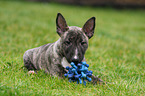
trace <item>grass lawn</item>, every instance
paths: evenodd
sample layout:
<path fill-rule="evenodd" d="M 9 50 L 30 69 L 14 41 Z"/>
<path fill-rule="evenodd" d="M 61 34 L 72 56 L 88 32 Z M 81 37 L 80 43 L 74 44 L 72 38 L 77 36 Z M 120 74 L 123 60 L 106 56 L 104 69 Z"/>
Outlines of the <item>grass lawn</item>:
<path fill-rule="evenodd" d="M 39 3 L 11 1 L 0 1 L 0 96 L 15 95 L 79 95 L 109 95 L 113 96 L 116 95 L 145 96 L 145 14 L 144 10 L 120 10 L 109 8 L 97 8 L 73 6 L 63 5 L 51 3 Z M 23 55 L 26 50 L 46 44 L 51 42 L 55 42 L 59 37 L 56 32 L 55 19 L 58 12 L 62 13 L 66 19 L 68 25 L 73 26 L 82 26 L 90 17 L 95 16 L 96 18 L 96 28 L 95 32 L 94 37 L 90 39 L 89 43 L 89 47 L 86 53 L 87 62 L 90 66 L 89 69 L 93 71 L 95 75 L 99 76 L 103 80 L 110 83 L 103 85 L 94 85 L 87 83 L 87 86 L 79 85 L 75 83 L 69 83 L 67 79 L 66 80 L 62 80 L 55 77 L 51 77 L 45 74 L 41 71 L 38 72 L 38 74 L 32 75 L 27 74 L 27 70 L 22 69 L 23 63 Z"/>

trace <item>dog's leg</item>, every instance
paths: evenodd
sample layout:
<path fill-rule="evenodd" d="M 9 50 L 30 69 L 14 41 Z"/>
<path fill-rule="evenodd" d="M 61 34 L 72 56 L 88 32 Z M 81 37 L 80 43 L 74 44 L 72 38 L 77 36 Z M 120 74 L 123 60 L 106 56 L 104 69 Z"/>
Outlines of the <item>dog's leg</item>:
<path fill-rule="evenodd" d="M 24 62 L 24 65 L 28 70 L 29 71 L 28 74 L 35 74 L 37 72 L 34 71 L 35 69 L 31 62 Z"/>
<path fill-rule="evenodd" d="M 35 71 L 36 69 L 32 63 L 30 57 L 28 56 L 28 52 L 26 52 L 23 57 L 24 64 L 24 68 L 25 66 L 28 70 L 29 71 L 28 74 L 35 74 L 36 72 Z"/>
<path fill-rule="evenodd" d="M 32 63 L 31 62 L 29 58 L 29 57 L 25 58 L 24 59 L 24 66 L 29 70 L 36 70 Z"/>

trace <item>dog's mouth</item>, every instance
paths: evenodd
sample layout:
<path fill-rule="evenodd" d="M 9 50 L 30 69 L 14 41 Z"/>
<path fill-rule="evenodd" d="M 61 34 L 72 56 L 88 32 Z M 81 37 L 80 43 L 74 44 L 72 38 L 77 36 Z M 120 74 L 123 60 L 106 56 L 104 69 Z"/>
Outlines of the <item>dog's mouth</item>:
<path fill-rule="evenodd" d="M 67 58 L 67 60 L 69 63 L 74 62 L 75 64 L 76 65 L 82 61 L 82 60 L 77 59 L 73 59 L 69 60 Z"/>
<path fill-rule="evenodd" d="M 71 61 L 75 63 L 75 65 L 76 65 L 82 61 Z"/>

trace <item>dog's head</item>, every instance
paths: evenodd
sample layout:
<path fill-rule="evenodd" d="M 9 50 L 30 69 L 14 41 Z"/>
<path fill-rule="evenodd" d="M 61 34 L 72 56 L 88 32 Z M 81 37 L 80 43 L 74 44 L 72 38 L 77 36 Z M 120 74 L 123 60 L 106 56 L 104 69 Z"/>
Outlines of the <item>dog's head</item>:
<path fill-rule="evenodd" d="M 59 13 L 58 12 L 56 20 L 57 32 L 61 38 L 62 42 L 63 54 L 66 58 L 69 63 L 72 62 L 73 62 L 77 63 L 82 61 L 84 57 L 84 55 L 88 47 L 88 39 L 89 39 L 93 36 L 95 27 L 95 17 L 90 18 L 84 25 L 83 28 L 81 28 L 74 26 L 68 26 L 63 16 Z"/>

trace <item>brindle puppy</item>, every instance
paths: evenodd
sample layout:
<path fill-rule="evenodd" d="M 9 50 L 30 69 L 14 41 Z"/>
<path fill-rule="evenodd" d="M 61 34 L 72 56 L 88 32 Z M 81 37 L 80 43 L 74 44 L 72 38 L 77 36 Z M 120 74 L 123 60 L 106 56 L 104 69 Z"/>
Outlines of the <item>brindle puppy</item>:
<path fill-rule="evenodd" d="M 70 62 L 75 62 L 77 65 L 77 63 L 85 60 L 84 56 L 86 51 L 88 47 L 88 39 L 89 39 L 93 36 L 95 27 L 95 17 L 90 18 L 84 25 L 83 28 L 81 28 L 74 26 L 68 26 L 63 16 L 59 13 L 58 12 L 56 20 L 57 32 L 58 33 L 60 37 L 56 42 L 47 44 L 36 48 L 30 49 L 26 51 L 23 57 L 24 63 L 24 65 L 29 71 L 34 70 L 34 71 L 42 69 L 47 73 L 54 76 L 58 76 L 62 77 L 64 73 L 66 73 L 65 67 L 68 66 L 70 66 Z M 93 79 L 93 83 L 95 83 L 101 80 L 93 75 L 92 77 Z"/>

